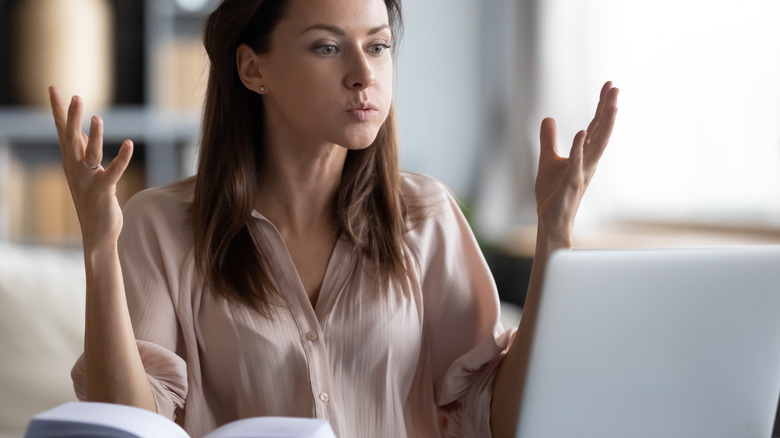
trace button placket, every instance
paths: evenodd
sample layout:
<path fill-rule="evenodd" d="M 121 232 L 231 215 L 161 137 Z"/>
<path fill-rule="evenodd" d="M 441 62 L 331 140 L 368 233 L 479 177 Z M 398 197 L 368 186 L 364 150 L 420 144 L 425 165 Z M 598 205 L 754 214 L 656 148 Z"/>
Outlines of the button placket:
<path fill-rule="evenodd" d="M 325 346 L 322 341 L 321 332 L 317 327 L 316 322 L 312 322 L 308 328 L 301 327 L 301 337 L 309 362 L 310 383 L 315 403 L 315 415 L 319 418 L 329 418 L 328 412 L 331 399 L 330 388 L 330 379 L 328 367 L 327 353 L 325 351 Z"/>
<path fill-rule="evenodd" d="M 271 239 L 275 242 L 280 254 L 287 252 L 288 257 L 275 258 L 278 270 L 282 272 L 292 287 L 293 283 L 297 286 L 298 292 L 292 294 L 291 307 L 290 312 L 297 326 L 300 345 L 303 350 L 308 367 L 309 381 L 314 411 L 314 415 L 318 418 L 329 419 L 336 430 L 338 426 L 329 414 L 331 407 L 327 402 L 332 401 L 330 392 L 332 388 L 328 357 L 323 330 L 320 326 L 316 311 L 313 307 L 302 285 L 293 261 L 281 235 L 274 225 L 266 219 L 267 224 L 270 228 Z M 320 296 L 321 300 L 327 297 L 327 292 L 324 287 Z M 331 273 L 331 277 L 335 274 Z"/>

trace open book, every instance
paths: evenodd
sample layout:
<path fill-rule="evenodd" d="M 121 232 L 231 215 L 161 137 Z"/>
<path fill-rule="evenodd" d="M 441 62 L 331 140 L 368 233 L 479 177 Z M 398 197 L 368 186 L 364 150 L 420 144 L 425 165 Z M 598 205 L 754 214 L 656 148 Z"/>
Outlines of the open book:
<path fill-rule="evenodd" d="M 123 405 L 92 402 L 69 402 L 32 417 L 25 434 L 25 438 L 101 437 L 111 438 L 189 438 L 188 434 L 178 425 L 169 419 L 147 410 Z M 335 438 L 335 434 L 326 420 L 306 418 L 280 417 L 255 417 L 236 421 L 223 425 L 203 438 Z"/>

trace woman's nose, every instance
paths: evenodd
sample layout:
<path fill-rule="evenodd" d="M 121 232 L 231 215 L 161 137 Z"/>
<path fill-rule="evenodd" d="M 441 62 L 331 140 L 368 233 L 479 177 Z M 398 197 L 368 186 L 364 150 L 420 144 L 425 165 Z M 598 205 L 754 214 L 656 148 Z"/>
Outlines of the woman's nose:
<path fill-rule="evenodd" d="M 374 85 L 376 79 L 374 70 L 366 54 L 361 51 L 359 53 L 355 53 L 351 58 L 349 71 L 345 78 L 345 87 L 352 89 L 367 89 Z"/>

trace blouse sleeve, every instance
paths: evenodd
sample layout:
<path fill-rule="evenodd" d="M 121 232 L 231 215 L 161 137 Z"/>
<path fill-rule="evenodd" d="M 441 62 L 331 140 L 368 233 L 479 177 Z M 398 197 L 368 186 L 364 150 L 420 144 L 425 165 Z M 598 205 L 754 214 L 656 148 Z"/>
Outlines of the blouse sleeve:
<path fill-rule="evenodd" d="M 175 420 L 182 414 L 188 389 L 186 363 L 183 358 L 185 354 L 181 330 L 176 313 L 176 286 L 178 266 L 177 242 L 170 242 L 178 233 L 171 234 L 170 229 L 176 226 L 177 219 L 162 202 L 155 202 L 154 196 L 147 192 L 142 192 L 130 200 L 124 209 L 124 227 L 119 240 L 119 253 L 129 310 L 140 355 L 153 391 L 158 413 Z M 84 358 L 82 354 L 71 371 L 77 397 L 83 401 L 86 397 L 85 386 L 86 382 Z"/>
<path fill-rule="evenodd" d="M 435 398 L 445 436 L 472 437 L 490 437 L 490 407 L 493 383 L 500 364 L 513 339 L 514 329 L 505 331 L 499 321 L 499 301 L 495 283 L 477 242 L 455 199 L 447 189 L 436 182 L 437 188 L 428 217 L 411 232 L 411 247 L 416 249 L 424 304 L 424 320 Z"/>

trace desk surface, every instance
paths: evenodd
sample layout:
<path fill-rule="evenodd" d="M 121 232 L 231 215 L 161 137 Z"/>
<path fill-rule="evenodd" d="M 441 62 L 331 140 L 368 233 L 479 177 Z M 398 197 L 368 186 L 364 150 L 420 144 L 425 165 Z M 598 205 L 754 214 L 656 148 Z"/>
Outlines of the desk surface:
<path fill-rule="evenodd" d="M 780 229 L 745 228 L 705 225 L 625 222 L 610 224 L 606 224 L 596 229 L 575 229 L 573 244 L 575 248 L 602 248 L 609 249 L 632 248 L 659 248 L 704 247 L 768 244 L 780 244 Z M 514 229 L 498 247 L 507 254 L 525 257 L 532 256 L 535 248 L 536 228 L 532 226 L 521 226 Z"/>

